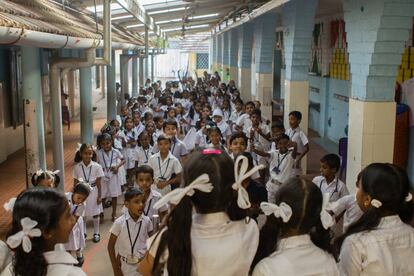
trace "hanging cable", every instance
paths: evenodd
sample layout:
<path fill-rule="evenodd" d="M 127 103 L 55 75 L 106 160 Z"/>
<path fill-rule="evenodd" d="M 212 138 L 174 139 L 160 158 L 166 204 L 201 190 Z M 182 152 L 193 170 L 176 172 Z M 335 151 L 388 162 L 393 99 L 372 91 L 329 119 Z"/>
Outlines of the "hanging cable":
<path fill-rule="evenodd" d="M 98 24 L 97 9 L 96 0 L 94 0 L 94 4 L 95 16 L 96 32 L 98 35 L 99 33 Z"/>

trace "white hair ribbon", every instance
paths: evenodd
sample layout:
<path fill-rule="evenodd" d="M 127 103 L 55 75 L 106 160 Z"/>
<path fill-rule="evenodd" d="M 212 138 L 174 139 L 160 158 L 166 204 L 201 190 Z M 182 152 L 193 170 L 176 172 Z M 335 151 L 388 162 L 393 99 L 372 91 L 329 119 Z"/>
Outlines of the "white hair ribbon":
<path fill-rule="evenodd" d="M 263 211 L 266 216 L 273 214 L 276 218 L 281 218 L 284 223 L 287 223 L 290 219 L 292 215 L 292 210 L 290 206 L 284 202 L 281 202 L 279 206 L 275 204 L 266 202 L 262 202 L 260 205 L 261 210 Z"/>
<path fill-rule="evenodd" d="M 331 227 L 335 224 L 335 220 L 333 216 L 328 212 L 330 203 L 329 202 L 330 194 L 328 193 L 324 193 L 323 195 L 323 199 L 322 208 L 320 213 L 320 217 L 322 225 L 326 230 Z"/>
<path fill-rule="evenodd" d="M 38 177 L 43 173 L 45 172 L 41 169 L 40 169 L 38 170 L 37 170 L 35 174 L 36 174 L 37 178 Z"/>
<path fill-rule="evenodd" d="M 6 211 L 11 212 L 12 212 L 16 201 L 16 197 L 11 197 L 13 198 L 9 198 L 11 199 L 3 205 L 3 207 Z"/>
<path fill-rule="evenodd" d="M 213 186 L 210 182 L 209 176 L 206 174 L 202 174 L 187 186 L 183 188 L 179 188 L 175 189 L 164 196 L 154 204 L 154 209 L 158 209 L 165 205 L 165 204 L 170 203 L 177 205 L 186 195 L 190 196 L 194 195 L 196 189 L 203 192 L 209 193 L 213 190 Z"/>
<path fill-rule="evenodd" d="M 57 174 L 61 171 L 60 170 L 57 170 L 53 171 L 53 174 Z"/>
<path fill-rule="evenodd" d="M 256 166 L 249 171 L 248 170 L 248 158 L 242 155 L 239 155 L 236 160 L 234 164 L 235 183 L 231 187 L 238 192 L 237 202 L 238 206 L 242 209 L 246 209 L 250 208 L 251 204 L 249 200 L 249 196 L 246 190 L 242 185 L 243 181 L 251 176 L 259 170 L 265 168 L 263 165 Z M 240 161 L 242 163 L 239 170 L 239 165 Z"/>
<path fill-rule="evenodd" d="M 408 202 L 412 201 L 413 196 L 412 195 L 411 193 L 407 193 L 409 194 L 405 197 L 405 201 Z"/>
<path fill-rule="evenodd" d="M 380 208 L 382 205 L 381 201 L 380 201 L 376 199 L 372 199 L 371 201 L 371 205 L 376 208 Z"/>
<path fill-rule="evenodd" d="M 7 243 L 9 247 L 13 249 L 16 248 L 22 244 L 23 251 L 27 253 L 31 252 L 32 246 L 31 240 L 30 238 L 36 237 L 40 237 L 41 235 L 41 230 L 37 228 L 33 228 L 38 224 L 38 222 L 30 219 L 31 218 L 26 217 L 20 220 L 20 222 L 22 227 L 22 230 L 11 236 L 7 238 Z"/>
<path fill-rule="evenodd" d="M 81 143 L 77 143 L 77 146 L 76 151 L 80 151 L 80 149 L 82 145 Z"/>

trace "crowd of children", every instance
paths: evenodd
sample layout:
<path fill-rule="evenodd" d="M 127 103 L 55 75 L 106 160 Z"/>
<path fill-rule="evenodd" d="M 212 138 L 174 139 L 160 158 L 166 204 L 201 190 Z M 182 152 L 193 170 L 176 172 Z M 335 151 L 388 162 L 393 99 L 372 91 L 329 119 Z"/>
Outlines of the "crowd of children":
<path fill-rule="evenodd" d="M 24 192 L 6 206 L 13 214 L 12 229 L 8 235 L 7 246 L 0 242 L 0 263 L 3 275 L 84 275 L 82 267 L 86 233 L 86 219 L 93 218 L 93 242 L 100 242 L 100 222 L 103 218 L 103 208 L 112 207 L 112 223 L 108 247 L 108 252 L 114 275 L 168 275 L 173 276 L 208 275 L 414 275 L 414 264 L 410 262 L 414 255 L 414 229 L 408 224 L 412 218 L 413 205 L 408 177 L 404 171 L 390 164 L 374 163 L 361 170 L 356 185 L 357 193 L 350 196 L 346 184 L 337 176 L 341 160 L 336 154 L 327 154 L 320 161 L 320 175 L 309 181 L 304 175 L 303 164 L 309 149 L 308 139 L 300 127 L 302 116 L 300 110 L 289 113 L 289 126 L 286 130 L 282 122 L 271 122 L 262 116 L 260 102 L 248 101 L 244 103 L 233 81 L 221 83 L 217 73 L 210 75 L 206 73 L 195 81 L 190 78 L 167 83 L 163 90 L 159 81 L 142 89 L 138 98 L 130 98 L 118 118 L 106 123 L 97 139 L 97 145 L 81 144 L 77 152 L 73 172 L 74 183 L 72 191 L 63 196 L 53 190 L 60 183 L 56 173 L 40 171 L 33 176 L 32 183 L 37 187 Z M 266 223 L 258 228 L 259 215 L 266 216 Z M 118 200 L 123 195 L 124 207 L 117 211 Z"/>

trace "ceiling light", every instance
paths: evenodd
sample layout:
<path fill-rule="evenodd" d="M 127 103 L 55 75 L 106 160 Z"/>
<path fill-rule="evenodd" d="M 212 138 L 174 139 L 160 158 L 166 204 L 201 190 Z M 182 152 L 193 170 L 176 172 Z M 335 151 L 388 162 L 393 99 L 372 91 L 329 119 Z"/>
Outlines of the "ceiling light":
<path fill-rule="evenodd" d="M 178 8 L 170 9 L 166 9 L 150 12 L 148 12 L 148 15 L 160 14 L 165 13 L 178 11 L 185 10 L 188 8 L 186 7 L 182 7 Z"/>
<path fill-rule="evenodd" d="M 125 27 L 127 28 L 131 28 L 142 27 L 145 25 L 143 24 L 137 24 L 133 25 L 129 25 Z"/>
<path fill-rule="evenodd" d="M 124 19 L 133 18 L 133 15 L 124 15 L 120 16 L 115 16 L 110 19 L 112 20 L 119 20 Z"/>
<path fill-rule="evenodd" d="M 191 20 L 196 19 L 200 19 L 212 17 L 216 17 L 220 15 L 217 13 L 213 13 L 215 14 L 210 14 L 195 16 L 190 17 L 189 19 Z"/>

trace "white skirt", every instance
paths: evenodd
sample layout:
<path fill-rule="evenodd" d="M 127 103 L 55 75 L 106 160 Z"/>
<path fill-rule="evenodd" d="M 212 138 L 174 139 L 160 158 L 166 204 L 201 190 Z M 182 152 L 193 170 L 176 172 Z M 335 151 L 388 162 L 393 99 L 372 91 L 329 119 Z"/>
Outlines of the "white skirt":
<path fill-rule="evenodd" d="M 68 251 L 76 251 L 85 248 L 85 238 L 84 234 L 85 232 L 83 218 L 81 215 L 78 219 L 78 220 L 72 229 L 72 230 L 69 236 L 69 241 L 65 245 L 65 249 Z"/>
<path fill-rule="evenodd" d="M 111 197 L 111 198 L 120 196 L 122 193 L 121 186 L 122 180 L 119 174 L 120 173 L 118 170 L 118 174 L 113 175 L 113 173 L 108 180 L 106 177 L 100 178 L 102 179 L 101 184 L 102 182 L 101 188 L 102 186 L 102 198 L 107 198 Z"/>
<path fill-rule="evenodd" d="M 95 185 L 95 187 L 93 187 L 91 192 L 86 200 L 85 206 L 86 204 L 85 211 L 85 217 L 92 217 L 100 214 L 103 210 L 102 204 L 97 204 L 98 193 L 98 189 Z"/>

